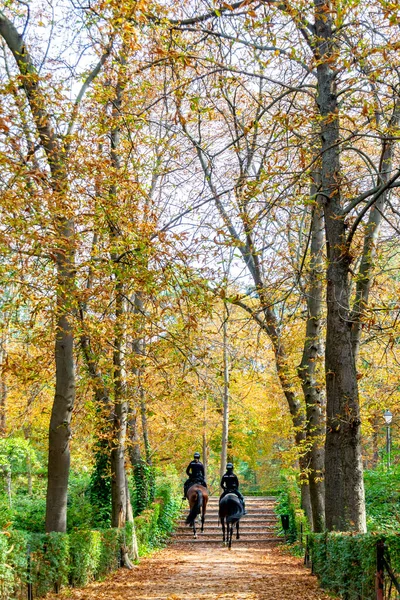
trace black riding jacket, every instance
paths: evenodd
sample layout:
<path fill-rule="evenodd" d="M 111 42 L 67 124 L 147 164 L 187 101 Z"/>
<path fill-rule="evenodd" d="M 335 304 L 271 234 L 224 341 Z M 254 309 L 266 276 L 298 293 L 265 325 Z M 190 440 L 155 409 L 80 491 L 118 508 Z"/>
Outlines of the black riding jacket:
<path fill-rule="evenodd" d="M 198 479 L 204 480 L 205 474 L 204 468 L 203 464 L 199 461 L 192 460 L 189 464 L 186 470 L 186 474 L 187 474 L 189 478 L 193 480 Z"/>
<path fill-rule="evenodd" d="M 223 491 L 230 490 L 238 490 L 239 486 L 239 482 L 237 477 L 232 471 L 231 473 L 227 472 L 223 475 L 220 486 L 225 490 Z"/>

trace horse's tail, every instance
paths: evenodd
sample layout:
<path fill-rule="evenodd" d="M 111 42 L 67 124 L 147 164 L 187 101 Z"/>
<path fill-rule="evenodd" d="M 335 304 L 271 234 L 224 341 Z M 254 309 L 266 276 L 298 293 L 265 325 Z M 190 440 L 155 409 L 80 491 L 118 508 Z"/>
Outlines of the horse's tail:
<path fill-rule="evenodd" d="M 196 490 L 197 494 L 197 498 L 186 519 L 185 523 L 188 525 L 192 526 L 198 514 L 200 514 L 202 505 L 203 505 L 203 495 L 201 491 L 202 490 Z"/>
<path fill-rule="evenodd" d="M 244 513 L 244 509 L 240 503 L 236 504 L 235 502 L 236 506 L 235 507 L 235 512 L 231 514 L 226 516 L 226 521 L 228 524 L 237 522 L 242 517 Z"/>

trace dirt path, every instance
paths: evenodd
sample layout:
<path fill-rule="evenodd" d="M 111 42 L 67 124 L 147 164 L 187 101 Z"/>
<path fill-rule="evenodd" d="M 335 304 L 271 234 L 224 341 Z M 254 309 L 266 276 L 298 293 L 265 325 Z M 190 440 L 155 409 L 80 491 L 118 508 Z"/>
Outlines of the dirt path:
<path fill-rule="evenodd" d="M 77 600 L 218 600 L 332 600 L 332 596 L 328 596 L 318 588 L 317 580 L 302 564 L 301 560 L 286 555 L 278 548 L 265 545 L 257 547 L 235 546 L 230 552 L 223 547 L 191 545 L 172 546 L 157 552 L 152 557 L 144 559 L 133 571 L 121 569 L 102 583 L 96 582 L 81 590 L 68 590 L 61 595 L 50 597 L 58 600 L 62 597 Z"/>

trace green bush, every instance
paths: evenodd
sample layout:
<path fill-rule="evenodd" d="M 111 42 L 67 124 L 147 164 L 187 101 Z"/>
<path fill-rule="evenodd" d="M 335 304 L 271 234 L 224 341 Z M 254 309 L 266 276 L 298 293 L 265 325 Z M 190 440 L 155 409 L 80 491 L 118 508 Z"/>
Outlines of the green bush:
<path fill-rule="evenodd" d="M 17 495 L 14 500 L 13 507 L 13 528 L 17 530 L 23 530 L 36 533 L 42 533 L 45 528 L 45 518 L 46 502 L 44 498 L 32 496 L 22 496 Z"/>
<path fill-rule="evenodd" d="M 28 581 L 28 553 L 30 557 L 30 570 L 29 579 L 33 585 L 34 597 L 42 597 L 48 592 L 60 589 L 63 585 L 84 586 L 92 580 L 101 578 L 118 568 L 121 544 L 132 537 L 132 527 L 127 523 L 126 530 L 110 529 L 101 530 L 77 529 L 66 534 L 58 533 L 44 534 L 33 531 L 39 529 L 44 509 L 41 498 L 35 498 L 29 513 L 28 497 L 20 496 L 16 521 L 31 527 L 31 531 L 23 531 L 11 529 L 0 534 L 0 600 L 21 599 L 26 597 L 26 585 Z M 142 556 L 163 543 L 172 530 L 180 510 L 180 482 L 176 473 L 172 470 L 165 475 L 159 475 L 157 479 L 157 489 L 158 499 L 135 520 L 139 551 Z M 80 506 L 85 508 L 83 521 L 90 520 L 90 512 L 87 508 L 87 497 L 83 480 L 75 480 L 71 493 L 80 500 Z M 33 523 L 29 524 L 29 515 L 31 515 Z M 27 508 L 23 515 L 23 506 Z"/>
<path fill-rule="evenodd" d="M 102 540 L 96 573 L 96 579 L 100 579 L 104 577 L 109 573 L 118 569 L 119 565 L 119 560 L 120 538 L 121 534 L 118 529 L 113 528 L 101 531 L 102 536 Z"/>
<path fill-rule="evenodd" d="M 341 533 L 326 533 L 324 534 L 310 534 L 309 540 L 312 564 L 314 573 L 319 577 L 321 586 L 347 600 L 373 600 L 375 595 L 376 547 L 378 540 L 382 539 L 382 535 Z M 390 554 L 392 567 L 395 572 L 400 573 L 400 535 L 387 535 L 384 540 Z"/>
<path fill-rule="evenodd" d="M 2 533 L 0 536 L 0 600 L 7 600 L 13 597 L 14 588 L 15 586 L 15 580 L 13 570 L 8 556 L 9 552 L 9 546 L 8 541 L 6 537 L 7 533 Z"/>
<path fill-rule="evenodd" d="M 48 592 L 57 591 L 64 585 L 84 586 L 91 580 L 101 578 L 119 567 L 118 558 L 121 541 L 121 531 L 116 529 L 110 529 L 102 531 L 77 531 L 70 534 L 55 533 L 45 534 L 39 534 L 13 530 L 0 534 L 0 600 L 21 599 L 26 597 L 26 586 L 29 580 L 33 585 L 34 598 L 43 596 Z M 30 573 L 28 576 L 28 553 L 30 557 Z"/>
<path fill-rule="evenodd" d="M 96 525 L 105 528 L 111 526 L 111 470 L 109 444 L 107 437 L 97 439 L 95 447 L 95 463 L 93 471 L 90 477 L 88 492 L 91 504 L 94 510 L 96 517 Z"/>
<path fill-rule="evenodd" d="M 13 512 L 9 505 L 9 500 L 6 494 L 0 492 L 0 529 L 4 529 L 10 526 L 13 516 Z"/>
<path fill-rule="evenodd" d="M 158 473 L 156 479 L 156 501 L 152 504 L 137 517 L 135 519 L 135 525 L 138 544 L 139 554 L 143 555 L 164 543 L 167 538 L 174 529 L 176 520 L 180 512 L 180 504 L 181 486 L 179 477 L 175 469 L 171 467 L 162 474 Z"/>
<path fill-rule="evenodd" d="M 72 473 L 70 477 L 68 489 L 68 510 L 67 531 L 71 532 L 77 529 L 82 530 L 90 530 L 90 529 L 104 526 L 103 523 L 98 523 L 96 509 L 91 503 L 90 486 L 90 475 L 87 473 Z"/>
<path fill-rule="evenodd" d="M 102 532 L 98 531 L 76 531 L 69 534 L 70 558 L 70 566 L 69 583 L 73 586 L 84 586 L 95 578 L 98 571 L 102 542 Z"/>
<path fill-rule="evenodd" d="M 17 598 L 26 596 L 26 586 L 28 579 L 28 557 L 29 541 L 30 537 L 28 532 L 11 530 L 7 533 L 8 537 L 8 544 L 10 549 L 8 559 L 9 563 L 12 568 L 14 581 L 14 597 Z"/>
<path fill-rule="evenodd" d="M 50 591 L 58 591 L 62 585 L 68 584 L 69 566 L 69 534 L 53 532 L 48 534 L 32 534 L 29 541 L 31 553 L 31 580 L 33 584 L 34 595 L 39 597 L 44 595 Z"/>
<path fill-rule="evenodd" d="M 157 546 L 158 538 L 158 522 L 161 508 L 160 503 L 155 503 L 153 506 L 143 511 L 139 516 L 135 518 L 135 526 L 139 552 L 140 556 Z"/>
<path fill-rule="evenodd" d="M 400 528 L 400 464 L 394 466 L 388 471 L 385 465 L 381 465 L 376 469 L 364 471 L 367 520 L 367 526 L 369 531 L 397 532 Z"/>
<path fill-rule="evenodd" d="M 155 487 L 154 478 L 155 480 L 154 468 L 142 460 L 138 464 L 134 465 L 133 472 L 133 485 L 134 483 L 132 499 L 134 515 L 136 516 L 149 507 L 153 501 L 155 496 Z"/>

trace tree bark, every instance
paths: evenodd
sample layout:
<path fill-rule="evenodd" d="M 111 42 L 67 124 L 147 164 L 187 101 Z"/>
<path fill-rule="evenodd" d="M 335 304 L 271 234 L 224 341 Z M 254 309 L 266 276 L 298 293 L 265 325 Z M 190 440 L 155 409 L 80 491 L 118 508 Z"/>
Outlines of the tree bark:
<path fill-rule="evenodd" d="M 114 371 L 114 408 L 113 431 L 113 439 L 111 453 L 111 466 L 112 512 L 112 527 L 124 527 L 127 519 L 127 504 L 125 469 L 125 457 L 127 422 L 128 404 L 126 399 L 125 376 L 123 360 L 123 328 L 122 321 L 124 314 L 124 303 L 122 291 L 122 285 L 117 285 L 116 310 L 115 316 L 116 320 L 113 359 Z"/>
<path fill-rule="evenodd" d="M 129 412 L 128 421 L 128 429 L 130 442 L 129 445 L 129 453 L 130 461 L 133 466 L 139 465 L 142 461 L 140 445 L 140 437 L 137 424 L 137 411 L 130 408 Z"/>
<path fill-rule="evenodd" d="M 202 450 L 204 470 L 204 476 L 207 481 L 208 475 L 208 451 L 207 428 L 208 425 L 207 420 L 207 392 L 204 392 L 203 403 L 203 421 L 202 444 Z"/>
<path fill-rule="evenodd" d="M 308 311 L 306 327 L 306 333 L 301 364 L 298 369 L 298 373 L 301 380 L 306 406 L 307 426 L 307 440 L 309 449 L 305 457 L 308 464 L 309 481 L 313 528 L 314 532 L 322 532 L 325 527 L 324 455 L 323 445 L 325 433 L 325 404 L 324 393 L 316 382 L 316 374 L 317 360 L 321 353 L 320 345 L 323 281 L 323 259 L 324 237 L 323 212 L 317 204 L 313 208 L 311 231 L 311 238 L 309 280 L 306 292 L 307 306 Z M 318 182 L 314 181 L 311 187 L 311 197 L 316 198 Z"/>
<path fill-rule="evenodd" d="M 111 249 L 111 259 L 114 264 L 115 290 L 115 317 L 113 363 L 114 404 L 113 427 L 113 436 L 111 457 L 112 527 L 124 527 L 127 520 L 127 512 L 128 500 L 127 496 L 125 456 L 128 410 L 125 376 L 124 351 L 125 327 L 124 321 L 126 312 L 125 301 L 124 271 L 123 267 L 119 262 L 119 249 L 120 232 L 117 226 L 110 221 L 110 242 L 116 246 Z M 111 134 L 111 161 L 116 174 L 121 169 L 120 158 L 118 153 L 120 142 L 120 129 L 119 124 L 122 102 L 122 94 L 123 88 L 119 79 L 118 81 L 112 110 L 114 124 Z M 110 189 L 111 206 L 115 203 L 117 196 L 117 187 L 114 183 Z M 119 61 L 124 65 L 124 58 Z"/>
<path fill-rule="evenodd" d="M 59 314 L 57 321 L 57 326 L 55 348 L 56 374 L 56 387 L 50 422 L 49 437 L 48 481 L 46 503 L 46 532 L 56 531 L 61 532 L 66 532 L 67 504 L 67 495 L 70 464 L 70 451 L 69 444 L 71 436 L 71 429 L 70 425 L 75 397 L 74 344 L 72 325 L 69 316 L 66 312 L 69 301 L 70 294 L 64 291 L 70 286 L 73 275 L 71 271 L 73 260 L 66 251 L 65 255 L 66 259 L 59 255 L 57 259 L 58 273 L 58 291 L 57 306 Z"/>
<path fill-rule="evenodd" d="M 145 464 L 140 455 L 140 444 L 137 423 L 135 422 L 134 430 L 136 437 L 136 443 L 139 455 L 136 458 L 136 467 L 138 471 L 138 477 L 141 472 L 142 479 L 142 483 L 145 487 L 143 490 L 144 498 L 140 505 L 144 508 L 154 501 L 155 491 L 155 481 L 152 458 L 152 454 L 147 415 L 147 411 L 146 392 L 142 380 L 142 375 L 144 371 L 145 339 L 143 330 L 140 327 L 132 344 L 133 353 L 139 362 L 133 369 L 137 383 L 135 397 L 138 401 L 142 428 L 142 434 L 145 457 Z M 136 292 L 134 296 L 134 313 L 141 318 L 142 325 L 145 312 L 144 302 L 142 293 Z"/>
<path fill-rule="evenodd" d="M 139 394 L 140 400 L 140 406 L 142 429 L 143 439 L 145 452 L 146 462 L 149 466 L 152 466 L 152 462 L 151 449 L 148 426 L 147 415 L 147 411 L 145 391 L 141 383 L 140 384 Z"/>
<path fill-rule="evenodd" d="M 126 474 L 125 480 L 126 488 L 126 494 L 127 504 L 126 508 L 127 518 L 127 522 L 131 523 L 132 530 L 132 534 L 131 539 L 127 540 L 126 556 L 124 558 L 124 562 L 126 566 L 129 560 L 129 567 L 131 567 L 130 556 L 134 560 L 139 560 L 139 555 L 138 544 L 134 520 L 131 500 L 130 495 L 128 478 Z"/>
<path fill-rule="evenodd" d="M 224 306 L 225 312 L 223 326 L 223 410 L 222 431 L 221 452 L 220 475 L 220 480 L 221 480 L 226 468 L 228 448 L 229 432 L 230 385 L 228 342 L 228 324 L 229 312 L 225 301 Z"/>
<path fill-rule="evenodd" d="M 4 437 L 6 434 L 6 413 L 7 391 L 7 386 L 5 372 L 6 350 L 6 336 L 1 338 L 0 347 L 0 437 Z"/>
<path fill-rule="evenodd" d="M 346 233 L 340 187 L 340 148 L 339 115 L 335 67 L 336 54 L 330 5 L 326 0 L 315 0 L 315 30 L 318 89 L 318 103 L 320 114 L 321 161 L 321 192 L 319 197 L 324 209 L 328 261 L 326 298 L 327 304 L 327 326 L 325 359 L 327 406 L 327 427 L 325 452 L 326 525 L 329 530 L 345 531 L 350 530 L 366 532 L 366 524 L 360 426 L 361 424 L 355 363 L 352 345 L 349 297 L 349 268 L 351 260 L 346 243 Z"/>

